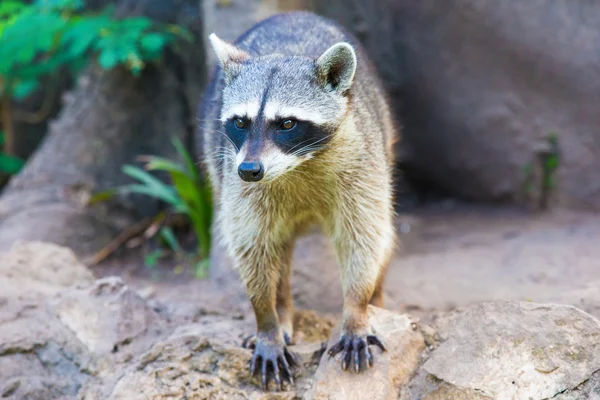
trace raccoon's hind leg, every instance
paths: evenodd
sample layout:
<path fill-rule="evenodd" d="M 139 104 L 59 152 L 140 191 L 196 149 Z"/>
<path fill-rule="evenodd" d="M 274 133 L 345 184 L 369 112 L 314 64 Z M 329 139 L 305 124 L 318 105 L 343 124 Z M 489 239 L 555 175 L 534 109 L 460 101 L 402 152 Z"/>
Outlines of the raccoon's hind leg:
<path fill-rule="evenodd" d="M 384 294 L 383 287 L 386 273 L 393 254 L 393 248 L 391 245 L 388 250 L 389 254 L 387 255 L 383 264 L 380 270 L 374 292 L 369 303 L 374 306 L 381 308 L 384 308 Z"/>
<path fill-rule="evenodd" d="M 293 385 L 293 377 L 291 369 L 296 365 L 294 357 L 287 349 L 283 330 L 278 317 L 277 300 L 282 273 L 288 269 L 290 250 L 288 246 L 277 246 L 272 244 L 267 246 L 256 245 L 250 250 L 239 252 L 236 262 L 245 285 L 254 310 L 257 326 L 257 332 L 253 341 L 245 341 L 245 345 L 254 349 L 249 372 L 253 375 L 260 371 L 263 388 L 266 390 L 271 376 L 276 383 L 279 390 L 281 390 L 283 379 Z"/>
<path fill-rule="evenodd" d="M 341 270 L 344 299 L 343 321 L 340 341 L 328 350 L 330 357 L 342 352 L 341 366 L 344 371 L 351 365 L 357 373 L 373 364 L 373 356 L 368 345 L 375 345 L 385 352 L 385 347 L 370 326 L 367 315 L 367 308 L 370 302 L 382 302 L 382 291 L 383 275 L 393 248 L 394 236 L 391 207 L 388 215 L 385 214 L 386 207 L 382 203 L 378 209 L 374 203 L 367 207 L 352 207 L 342 211 L 337 217 L 332 235 L 341 266 Z M 368 212 L 374 210 L 383 211 L 383 215 L 356 215 L 362 211 Z"/>

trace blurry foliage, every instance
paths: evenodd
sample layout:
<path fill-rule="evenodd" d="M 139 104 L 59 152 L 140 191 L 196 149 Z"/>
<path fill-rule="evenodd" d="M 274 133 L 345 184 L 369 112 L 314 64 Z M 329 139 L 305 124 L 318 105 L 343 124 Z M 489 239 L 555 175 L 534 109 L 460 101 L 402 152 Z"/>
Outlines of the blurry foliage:
<path fill-rule="evenodd" d="M 159 200 L 169 205 L 171 213 L 185 216 L 193 229 L 197 242 L 197 253 L 193 255 L 186 254 L 170 226 L 160 227 L 160 236 L 162 240 L 173 253 L 179 256 L 185 256 L 186 260 L 195 266 L 195 272 L 198 277 L 203 277 L 208 270 L 208 260 L 211 243 L 211 235 L 212 207 L 210 186 L 208 182 L 201 177 L 198 169 L 189 153 L 178 139 L 174 139 L 173 144 L 182 159 L 183 163 L 156 156 L 143 156 L 139 159 L 145 163 L 144 168 L 128 165 L 123 165 L 123 172 L 136 180 L 137 183 L 128 184 L 106 192 L 97 193 L 94 197 L 94 201 L 101 201 L 118 194 L 136 193 L 149 196 Z M 160 248 L 148 254 L 145 261 L 148 266 L 153 266 L 166 252 Z M 169 173 L 171 184 L 164 183 L 149 172 L 162 171 Z"/>
<path fill-rule="evenodd" d="M 12 144 L 14 137 L 13 121 L 16 117 L 11 108 L 11 99 L 21 100 L 38 89 L 42 78 L 54 76 L 66 67 L 75 77 L 91 60 L 96 60 L 99 66 L 106 70 L 122 65 L 138 77 L 146 64 L 160 61 L 165 48 L 182 39 L 192 41 L 192 34 L 178 25 L 161 24 L 142 16 L 114 19 L 114 6 L 108 6 L 100 11 L 85 11 L 84 0 L 34 0 L 30 5 L 20 0 L 0 0 L 0 111 L 7 144 L 1 143 L 4 153 L 0 153 L 0 173 L 16 174 L 25 162 L 13 156 Z M 174 253 L 185 258 L 196 266 L 196 274 L 201 277 L 207 270 L 210 245 L 210 225 L 212 217 L 211 199 L 208 184 L 202 182 L 196 166 L 182 144 L 177 140 L 173 143 L 184 161 L 183 165 L 167 159 L 153 156 L 144 157 L 146 170 L 126 164 L 122 171 L 139 182 L 95 195 L 93 201 L 107 200 L 117 193 L 136 193 L 151 196 L 170 205 L 172 213 L 183 215 L 188 218 L 197 238 L 199 252 L 192 256 L 184 251 L 170 226 L 162 226 L 158 234 L 163 243 Z M 169 253 L 162 248 L 148 254 L 146 262 L 149 266 L 155 265 L 159 258 Z M 154 177 L 149 171 L 165 171 L 171 176 L 172 185 L 166 184 Z"/>
<path fill-rule="evenodd" d="M 551 132 L 545 138 L 546 142 L 534 156 L 534 161 L 523 166 L 522 168 L 524 193 L 529 197 L 537 195 L 539 197 L 537 207 L 541 209 L 547 208 L 548 202 L 552 191 L 557 187 L 556 174 L 560 164 L 558 132 Z"/>
<path fill-rule="evenodd" d="M 25 162 L 21 159 L 7 154 L 0 153 L 0 172 L 6 174 L 10 175 L 14 175 L 18 173 L 23 166 Z M 0 146 L 2 146 L 4 142 L 4 132 L 0 130 Z"/>
<path fill-rule="evenodd" d="M 14 122 L 18 117 L 11 107 L 11 99 L 22 100 L 40 87 L 40 79 L 53 76 L 65 67 L 75 75 L 95 57 L 100 66 L 107 70 L 122 64 L 137 77 L 146 64 L 160 60 L 164 48 L 181 38 L 191 41 L 191 34 L 179 26 L 156 23 L 146 17 L 112 18 L 114 7 L 110 6 L 99 12 L 84 11 L 84 0 L 34 0 L 30 5 L 18 0 L 0 0 L 0 113 L 2 126 L 5 134 L 0 155 L 0 173 L 16 174 L 25 162 L 14 156 Z M 47 117 L 44 112 L 31 114 L 37 115 L 40 122 Z"/>
<path fill-rule="evenodd" d="M 544 175 L 544 186 L 549 189 L 554 189 L 556 186 L 556 171 L 559 165 L 558 146 L 558 133 L 552 131 L 547 138 L 549 149 L 548 153 L 544 159 L 543 163 Z"/>
<path fill-rule="evenodd" d="M 0 5 L 0 94 L 20 99 L 24 98 L 39 86 L 41 77 L 53 74 L 61 67 L 67 67 L 76 72 L 86 65 L 91 56 L 96 56 L 100 66 L 107 70 L 119 65 L 125 65 L 133 74 L 138 75 L 146 63 L 158 61 L 164 48 L 179 38 L 191 39 L 191 35 L 179 26 L 158 24 L 145 17 L 131 17 L 118 20 L 112 17 L 114 7 L 110 6 L 99 12 L 85 12 L 83 0 L 37 0 L 29 5 L 17 0 L 1 0 Z"/>

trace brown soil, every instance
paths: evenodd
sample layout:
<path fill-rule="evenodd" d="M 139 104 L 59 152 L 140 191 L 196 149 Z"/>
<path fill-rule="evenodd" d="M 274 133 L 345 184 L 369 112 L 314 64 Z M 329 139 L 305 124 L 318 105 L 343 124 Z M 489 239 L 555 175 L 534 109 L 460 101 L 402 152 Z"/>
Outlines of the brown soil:
<path fill-rule="evenodd" d="M 421 315 L 492 300 L 516 300 L 573 304 L 600 317 L 600 295 L 596 294 L 600 281 L 599 259 L 600 215 L 562 211 L 539 214 L 518 209 L 481 206 L 452 202 L 441 202 L 398 217 L 397 222 L 402 244 L 391 264 L 386 281 L 386 308 Z M 144 267 L 137 256 L 132 254 L 125 259 L 109 262 L 94 269 L 97 276 L 120 275 L 130 285 L 150 297 L 186 308 L 193 304 L 221 312 L 251 314 L 241 283 L 233 277 L 227 286 L 215 286 L 208 280 L 195 280 L 188 270 L 176 275 L 172 265 L 163 265 L 153 272 Z M 337 316 L 341 311 L 342 301 L 338 269 L 329 245 L 318 233 L 299 240 L 294 261 L 293 292 L 297 307 Z"/>

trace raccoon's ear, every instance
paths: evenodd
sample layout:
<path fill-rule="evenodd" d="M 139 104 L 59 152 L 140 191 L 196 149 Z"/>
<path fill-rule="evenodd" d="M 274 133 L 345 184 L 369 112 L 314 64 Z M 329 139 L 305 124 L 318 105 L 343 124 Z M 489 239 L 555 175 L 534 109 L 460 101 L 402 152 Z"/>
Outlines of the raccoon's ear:
<path fill-rule="evenodd" d="M 323 84 L 342 94 L 349 89 L 352 84 L 357 64 L 356 54 L 353 48 L 349 43 L 341 42 L 332 46 L 327 50 L 316 60 L 317 72 L 319 78 Z"/>
<path fill-rule="evenodd" d="M 250 55 L 246 52 L 227 42 L 219 38 L 216 34 L 213 33 L 209 35 L 209 39 L 219 62 L 222 67 L 225 74 L 226 83 L 230 83 L 240 72 L 242 63 L 250 58 Z"/>

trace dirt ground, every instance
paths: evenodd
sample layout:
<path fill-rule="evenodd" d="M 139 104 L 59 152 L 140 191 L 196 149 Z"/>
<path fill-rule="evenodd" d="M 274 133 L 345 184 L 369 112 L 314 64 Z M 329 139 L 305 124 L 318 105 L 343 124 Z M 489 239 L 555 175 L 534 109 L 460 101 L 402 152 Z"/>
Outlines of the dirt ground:
<path fill-rule="evenodd" d="M 386 308 L 425 317 L 436 311 L 443 311 L 492 300 L 513 300 L 563 303 L 577 306 L 600 318 L 600 245 L 600 215 L 560 210 L 547 213 L 532 213 L 521 209 L 484 206 L 444 201 L 398 216 L 397 223 L 401 245 L 390 265 L 386 281 Z M 98 276 L 119 275 L 131 286 L 150 298 L 159 299 L 183 310 L 200 305 L 208 311 L 250 314 L 250 307 L 239 281 L 233 274 L 220 286 L 209 280 L 196 280 L 188 273 L 175 274 L 169 266 L 152 273 L 133 258 L 96 267 L 95 272 Z M 321 235 L 315 234 L 298 241 L 294 259 L 293 290 L 296 306 L 335 316 L 341 313 L 342 300 L 338 269 L 331 247 Z M 230 268 L 225 261 L 220 270 Z"/>

